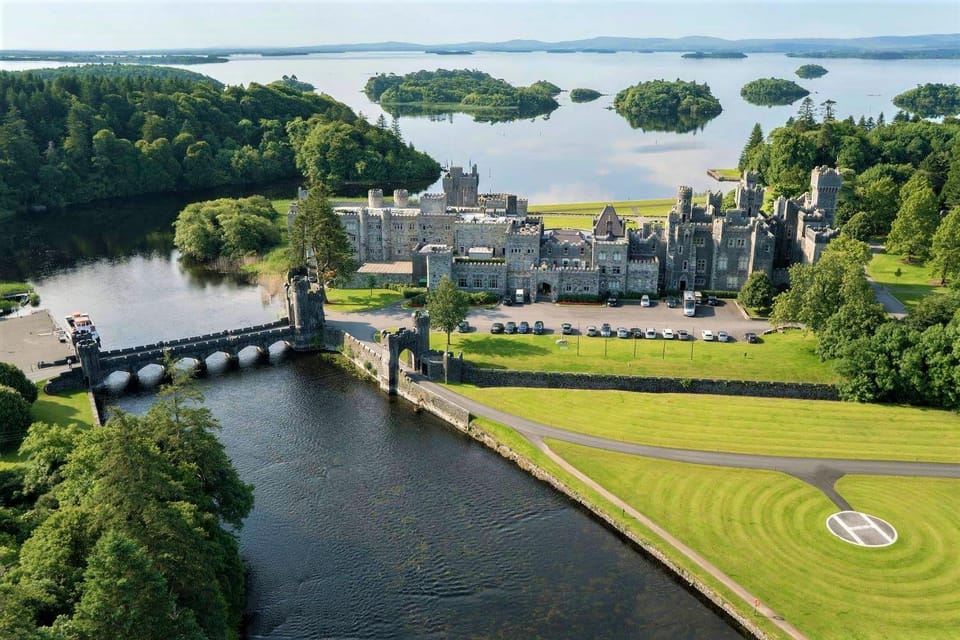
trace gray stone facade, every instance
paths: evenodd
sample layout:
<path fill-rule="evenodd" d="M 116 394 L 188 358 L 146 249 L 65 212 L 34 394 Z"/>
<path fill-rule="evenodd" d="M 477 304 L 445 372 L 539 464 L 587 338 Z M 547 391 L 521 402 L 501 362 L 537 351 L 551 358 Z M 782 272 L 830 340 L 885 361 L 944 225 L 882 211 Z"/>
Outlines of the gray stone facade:
<path fill-rule="evenodd" d="M 611 204 L 604 207 L 595 218 L 592 232 L 569 229 L 544 229 L 540 218 L 527 216 L 527 201 L 510 194 L 478 194 L 479 176 L 475 165 L 469 173 L 452 166 L 443 177 L 444 194 L 421 194 L 418 206 L 409 207 L 406 191 L 395 191 L 393 206 L 385 204 L 381 190 L 370 190 L 367 207 L 337 207 L 359 263 L 412 260 L 411 283 L 434 287 L 443 276 L 450 277 L 465 291 L 488 291 L 502 296 L 521 288 L 532 299 L 558 300 L 563 295 L 593 296 L 654 294 L 693 289 L 738 291 L 752 272 L 766 271 L 776 284 L 786 284 L 786 270 L 791 264 L 815 262 L 836 232 L 831 228 L 842 178 L 834 168 L 816 167 L 811 172 L 811 191 L 796 199 L 777 198 L 768 217 L 760 212 L 764 192 L 756 174 L 746 171 L 736 190 L 736 208 L 721 211 L 722 194 L 708 193 L 706 205 L 694 204 L 692 190 L 682 185 L 665 221 L 639 219 L 637 228 L 630 230 Z M 296 202 L 289 215 L 296 214 Z"/>

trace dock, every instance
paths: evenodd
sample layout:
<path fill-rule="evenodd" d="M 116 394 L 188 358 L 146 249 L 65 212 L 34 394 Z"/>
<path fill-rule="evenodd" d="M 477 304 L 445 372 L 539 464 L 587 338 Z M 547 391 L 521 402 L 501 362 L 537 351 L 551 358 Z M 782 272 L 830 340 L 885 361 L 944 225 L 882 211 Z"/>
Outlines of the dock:
<path fill-rule="evenodd" d="M 60 342 L 57 334 L 61 327 L 56 323 L 48 310 L 42 308 L 31 313 L 21 310 L 18 315 L 0 317 L 0 361 L 11 363 L 21 369 L 31 381 L 37 381 L 53 377 L 63 371 L 70 369 L 70 365 L 63 365 L 39 368 L 38 362 L 54 362 L 75 355 L 72 344 L 68 341 Z"/>

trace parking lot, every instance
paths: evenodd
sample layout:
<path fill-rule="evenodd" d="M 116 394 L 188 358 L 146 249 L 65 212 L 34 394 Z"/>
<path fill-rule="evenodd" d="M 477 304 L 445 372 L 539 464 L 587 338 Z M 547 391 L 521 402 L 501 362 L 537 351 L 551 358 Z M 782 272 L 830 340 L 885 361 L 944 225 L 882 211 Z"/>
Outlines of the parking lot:
<path fill-rule="evenodd" d="M 726 331 L 733 341 L 742 341 L 746 332 L 760 333 L 771 326 L 768 322 L 747 319 L 733 301 L 727 301 L 720 306 L 698 305 L 696 316 L 686 318 L 680 308 L 669 308 L 665 302 L 653 302 L 650 307 L 641 307 L 639 300 L 621 301 L 620 307 L 608 307 L 597 304 L 580 305 L 576 304 L 533 303 L 510 306 L 500 305 L 492 309 L 473 309 L 468 316 L 468 322 L 475 331 L 488 332 L 494 322 L 516 322 L 527 321 L 531 326 L 537 319 L 545 323 L 545 334 L 561 334 L 561 323 L 568 322 L 573 326 L 574 333 L 586 334 L 588 325 L 594 325 L 599 329 L 603 323 L 609 323 L 615 336 L 618 327 L 647 329 L 654 328 L 659 337 L 665 327 L 673 330 L 686 329 L 695 339 L 700 339 L 702 330 L 708 329 L 715 335 L 720 331 Z"/>

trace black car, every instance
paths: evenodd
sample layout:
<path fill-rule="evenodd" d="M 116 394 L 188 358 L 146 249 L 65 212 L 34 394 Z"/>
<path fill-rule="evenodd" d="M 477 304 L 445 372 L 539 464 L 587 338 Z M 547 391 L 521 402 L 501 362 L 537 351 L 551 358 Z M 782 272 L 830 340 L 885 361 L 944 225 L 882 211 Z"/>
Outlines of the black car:
<path fill-rule="evenodd" d="M 749 343 L 758 343 L 758 338 L 755 332 L 746 332 L 744 336 L 745 341 Z"/>
<path fill-rule="evenodd" d="M 668 297 L 666 302 L 669 308 L 678 308 L 680 303 L 679 299 L 675 297 Z"/>
<path fill-rule="evenodd" d="M 544 331 L 544 326 L 543 322 L 538 320 L 534 322 L 533 329 L 533 335 L 542 335 Z"/>
<path fill-rule="evenodd" d="M 573 332 L 573 328 L 571 323 L 566 322 L 561 324 L 562 335 L 571 335 Z"/>
<path fill-rule="evenodd" d="M 492 334 L 499 334 L 504 333 L 504 327 L 503 323 L 498 322 L 494 322 L 491 326 L 491 330 L 490 330 Z"/>
<path fill-rule="evenodd" d="M 504 332 L 507 334 L 512 334 L 516 333 L 517 329 L 516 323 L 512 321 L 508 321 L 505 325 Z"/>
<path fill-rule="evenodd" d="M 619 300 L 615 297 L 610 297 L 607 301 L 607 306 L 610 307 L 615 307 L 619 306 Z"/>
<path fill-rule="evenodd" d="M 458 333 L 466 333 L 470 331 L 470 326 L 467 321 L 463 321 L 458 324 L 457 329 Z"/>
<path fill-rule="evenodd" d="M 520 334 L 527 334 L 530 330 L 530 324 L 526 321 L 520 321 L 517 331 Z"/>
<path fill-rule="evenodd" d="M 707 296 L 707 304 L 710 306 L 717 306 L 719 305 L 719 301 L 717 297 L 716 296 L 711 294 Z"/>

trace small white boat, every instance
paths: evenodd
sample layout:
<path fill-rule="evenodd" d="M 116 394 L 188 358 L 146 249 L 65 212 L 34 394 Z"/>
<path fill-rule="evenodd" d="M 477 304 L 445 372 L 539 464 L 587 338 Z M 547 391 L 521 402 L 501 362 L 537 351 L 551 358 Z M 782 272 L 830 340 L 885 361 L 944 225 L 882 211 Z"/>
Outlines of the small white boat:
<path fill-rule="evenodd" d="M 84 338 L 90 338 L 95 340 L 99 346 L 101 340 L 96 328 L 88 314 L 79 312 L 75 312 L 65 317 L 71 341 L 75 344 L 80 340 Z"/>

